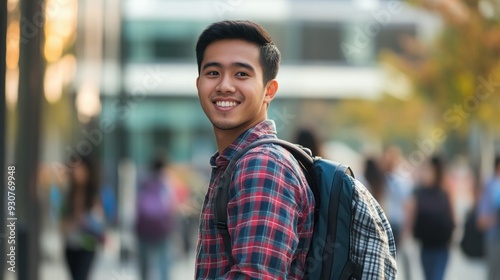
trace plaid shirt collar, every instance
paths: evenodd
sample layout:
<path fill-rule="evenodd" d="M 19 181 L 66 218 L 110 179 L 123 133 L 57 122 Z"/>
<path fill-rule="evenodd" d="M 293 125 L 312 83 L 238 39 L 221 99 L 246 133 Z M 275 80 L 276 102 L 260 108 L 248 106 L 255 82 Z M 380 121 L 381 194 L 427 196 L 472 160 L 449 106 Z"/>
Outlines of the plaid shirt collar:
<path fill-rule="evenodd" d="M 232 158 L 237 152 L 258 139 L 263 138 L 277 138 L 276 126 L 273 120 L 268 119 L 258 123 L 258 124 L 242 133 L 238 138 L 223 151 L 221 155 L 217 151 L 210 159 L 210 165 L 214 168 L 224 166 L 226 166 Z"/>

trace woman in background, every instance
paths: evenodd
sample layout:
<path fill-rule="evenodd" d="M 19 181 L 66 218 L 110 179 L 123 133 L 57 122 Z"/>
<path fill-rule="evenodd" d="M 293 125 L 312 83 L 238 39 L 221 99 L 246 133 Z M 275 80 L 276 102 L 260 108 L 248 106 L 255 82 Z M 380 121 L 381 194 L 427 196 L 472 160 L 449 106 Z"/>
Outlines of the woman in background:
<path fill-rule="evenodd" d="M 64 239 L 64 243 L 65 257 L 72 280 L 87 280 L 89 274 L 96 250 L 104 238 L 104 213 L 99 199 L 98 184 L 99 178 L 96 165 L 92 163 L 90 158 L 84 157 L 70 172 L 70 182 L 68 195 L 62 210 L 62 224 L 61 226 Z"/>

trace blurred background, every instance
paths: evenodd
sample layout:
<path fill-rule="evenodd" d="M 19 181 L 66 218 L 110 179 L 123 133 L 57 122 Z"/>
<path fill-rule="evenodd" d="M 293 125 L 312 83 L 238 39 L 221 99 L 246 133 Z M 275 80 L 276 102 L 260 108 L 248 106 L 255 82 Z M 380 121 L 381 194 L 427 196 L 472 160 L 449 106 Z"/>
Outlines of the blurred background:
<path fill-rule="evenodd" d="M 282 53 L 282 63 L 278 78 L 280 89 L 269 110 L 269 117 L 275 120 L 279 137 L 293 141 L 300 130 L 306 128 L 318 138 L 321 156 L 349 164 L 364 183 L 370 185 L 365 169 L 366 159 L 373 159 L 386 174 L 384 155 L 388 145 L 399 150 L 398 165 L 407 180 L 406 198 L 411 199 L 412 190 L 421 181 L 428 158 L 438 154 L 445 162 L 443 188 L 451 199 L 456 222 L 445 279 L 486 279 L 487 267 L 484 257 L 470 258 L 461 248 L 466 214 L 473 209 L 486 181 L 493 173 L 495 153 L 500 153 L 500 6 L 499 0 L 416 0 L 410 1 L 348 0 L 209 0 L 123 0 L 2 0 L 0 10 L 0 178 L 7 187 L 0 195 L 3 205 L 0 211 L 7 225 L 16 216 L 15 231 L 2 227 L 1 279 L 46 280 L 70 279 L 68 244 L 73 244 L 74 217 L 86 211 L 99 213 L 84 224 L 96 224 L 93 245 L 86 251 L 92 253 L 88 279 L 140 280 L 141 254 L 135 226 L 140 185 L 149 173 L 151 160 L 161 155 L 166 160 L 160 171 L 175 209 L 174 229 L 168 234 L 169 268 L 170 279 L 193 279 L 198 216 L 210 175 L 209 157 L 216 151 L 212 128 L 199 105 L 195 84 L 197 69 L 194 48 L 198 36 L 209 23 L 225 19 L 250 19 L 262 24 L 269 32 Z M 398 245 L 399 279 L 424 279 L 419 255 L 420 243 L 409 233 Z M 391 189 L 383 184 L 375 194 L 386 211 L 407 211 L 403 204 L 399 210 L 389 209 Z M 14 264 L 12 258 L 10 236 L 15 238 Z M 78 192 L 78 185 L 87 185 L 89 191 Z M 91 163 L 87 169 L 78 167 L 87 160 Z"/>

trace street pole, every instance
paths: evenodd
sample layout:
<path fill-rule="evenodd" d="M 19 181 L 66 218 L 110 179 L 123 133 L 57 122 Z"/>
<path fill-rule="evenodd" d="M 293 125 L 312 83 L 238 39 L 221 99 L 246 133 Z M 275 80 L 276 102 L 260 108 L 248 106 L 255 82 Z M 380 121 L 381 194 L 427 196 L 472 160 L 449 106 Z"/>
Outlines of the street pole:
<path fill-rule="evenodd" d="M 19 280 L 38 280 L 39 254 L 39 216 L 40 210 L 37 195 L 37 183 L 39 160 L 39 142 L 41 115 L 41 105 L 43 92 L 44 62 L 42 54 L 44 38 L 44 27 L 45 21 L 44 8 L 44 0 L 20 0 L 20 7 L 21 16 L 20 31 L 19 82 L 17 130 L 15 153 L 16 202 L 17 256 L 17 275 Z"/>

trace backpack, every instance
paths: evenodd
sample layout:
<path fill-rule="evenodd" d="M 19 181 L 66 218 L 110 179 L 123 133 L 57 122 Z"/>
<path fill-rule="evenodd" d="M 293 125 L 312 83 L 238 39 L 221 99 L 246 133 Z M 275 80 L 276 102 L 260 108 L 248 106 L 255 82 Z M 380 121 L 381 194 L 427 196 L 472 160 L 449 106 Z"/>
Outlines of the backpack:
<path fill-rule="evenodd" d="M 308 149 L 283 140 L 273 138 L 260 140 L 254 142 L 238 152 L 228 165 L 222 176 L 214 204 L 215 221 L 224 241 L 224 248 L 226 252 L 231 252 L 231 243 L 227 223 L 227 206 L 232 173 L 237 160 L 249 150 L 259 145 L 270 143 L 277 144 L 285 148 L 296 158 L 304 172 L 315 199 L 315 208 L 314 229 L 310 247 L 307 258 L 307 268 L 305 274 L 305 279 L 323 280 L 354 279 L 395 279 L 396 275 L 395 247 L 394 238 L 388 221 L 380 206 L 364 186 L 358 181 L 354 179 L 351 169 L 345 165 L 318 157 L 313 157 Z"/>
<path fill-rule="evenodd" d="M 170 192 L 160 178 L 150 178 L 142 184 L 139 190 L 137 205 L 137 211 L 135 227 L 136 232 L 139 238 L 150 241 L 158 241 L 167 236 L 173 229 L 174 225 L 173 200 Z"/>
<path fill-rule="evenodd" d="M 454 230 L 454 224 L 452 216 L 450 202 L 449 198 L 445 192 L 439 189 L 424 188 L 416 190 L 416 217 L 413 232 L 415 238 L 421 241 L 424 247 L 438 247 L 447 245 L 450 241 Z"/>
<path fill-rule="evenodd" d="M 471 258 L 476 258 L 480 259 L 484 257 L 486 252 L 484 244 L 484 231 L 480 230 L 477 225 L 477 211 L 474 206 L 467 214 L 465 223 L 463 236 L 460 242 L 460 247 L 465 255 Z"/>

